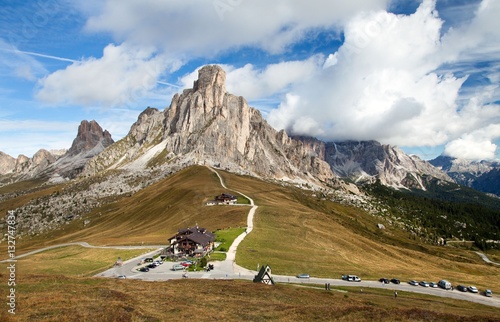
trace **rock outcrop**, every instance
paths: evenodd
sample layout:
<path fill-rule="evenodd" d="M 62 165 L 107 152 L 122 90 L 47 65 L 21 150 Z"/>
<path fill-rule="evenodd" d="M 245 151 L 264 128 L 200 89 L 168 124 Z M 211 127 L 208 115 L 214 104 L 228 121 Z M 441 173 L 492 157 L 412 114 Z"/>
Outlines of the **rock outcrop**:
<path fill-rule="evenodd" d="M 105 148 L 113 143 L 114 143 L 110 133 L 106 130 L 103 130 L 99 124 L 94 120 L 91 121 L 83 120 L 79 126 L 76 138 L 74 140 L 71 147 L 66 154 L 68 156 L 75 156 L 82 153 L 86 153 L 93 150 L 98 146 L 98 150 L 102 146 L 101 152 Z M 96 151 L 95 151 L 94 155 L 101 151 Z"/>
<path fill-rule="evenodd" d="M 61 178 L 74 178 L 82 172 L 86 163 L 92 158 L 100 153 L 107 147 L 115 143 L 110 134 L 107 130 L 103 130 L 99 124 L 94 120 L 91 121 L 83 120 L 79 126 L 76 138 L 73 141 L 72 145 L 69 150 L 46 170 L 45 174 L 58 180 Z"/>
<path fill-rule="evenodd" d="M 16 166 L 16 159 L 9 155 L 5 153 L 0 151 L 0 175 L 1 175 L 13 172 Z"/>

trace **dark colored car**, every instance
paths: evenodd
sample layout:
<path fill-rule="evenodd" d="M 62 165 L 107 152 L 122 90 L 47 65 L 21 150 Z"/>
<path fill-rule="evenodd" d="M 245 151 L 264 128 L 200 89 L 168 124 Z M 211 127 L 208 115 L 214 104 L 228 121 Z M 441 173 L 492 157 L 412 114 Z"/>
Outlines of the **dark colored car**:
<path fill-rule="evenodd" d="M 419 285 L 423 287 L 429 287 L 429 283 L 426 281 L 422 281 L 418 283 L 420 284 Z"/>
<path fill-rule="evenodd" d="M 458 288 L 456 289 L 462 292 L 467 292 L 467 287 L 462 285 L 459 285 L 455 288 Z"/>
<path fill-rule="evenodd" d="M 158 266 L 153 263 L 150 264 L 146 266 L 146 267 L 150 269 L 153 269 L 157 267 Z"/>
<path fill-rule="evenodd" d="M 149 268 L 147 267 L 142 267 L 137 270 L 143 272 L 148 272 L 149 270 Z"/>
<path fill-rule="evenodd" d="M 395 284 L 400 284 L 400 280 L 395 278 L 394 278 L 390 280 L 392 281 L 391 282 Z"/>
<path fill-rule="evenodd" d="M 385 278 L 381 278 L 380 277 L 379 282 L 386 284 L 389 284 L 390 283 L 389 279 Z"/>

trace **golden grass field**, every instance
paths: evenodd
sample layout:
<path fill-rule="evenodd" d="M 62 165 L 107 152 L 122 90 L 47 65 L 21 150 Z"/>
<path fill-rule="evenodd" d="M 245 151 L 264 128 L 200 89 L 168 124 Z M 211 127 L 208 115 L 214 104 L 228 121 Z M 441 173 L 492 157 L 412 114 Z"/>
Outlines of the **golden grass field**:
<path fill-rule="evenodd" d="M 203 321 L 455 321 L 459 320 L 476 321 L 498 321 L 500 314 L 497 308 L 487 307 L 472 303 L 441 298 L 437 301 L 430 297 L 400 291 L 398 298 L 394 298 L 390 290 L 364 289 L 362 293 L 356 288 L 335 289 L 328 291 L 314 287 L 303 287 L 283 284 L 272 286 L 236 280 L 175 280 L 164 282 L 151 282 L 97 278 L 78 278 L 61 275 L 27 275 L 19 279 L 16 316 L 12 317 L 4 310 L 0 311 L 0 321 L 176 321 L 190 320 Z M 6 279 L 6 275 L 0 275 L 0 280 Z"/>
<path fill-rule="evenodd" d="M 17 268 L 16 273 L 21 275 L 38 274 L 57 274 L 69 276 L 89 277 L 101 272 L 112 267 L 119 257 L 123 262 L 154 250 L 155 249 L 132 249 L 128 250 L 114 249 L 102 249 L 86 248 L 79 246 L 68 246 L 48 250 L 43 252 L 19 259 L 16 265 Z"/>
<path fill-rule="evenodd" d="M 119 255 L 88 249 L 70 248 L 41 253 L 23 262 L 40 269 L 19 269 L 19 313 L 23 320 L 74 321 L 162 321 L 195 317 L 199 320 L 250 321 L 274 320 L 291 321 L 303 320 L 378 321 L 451 321 L 463 319 L 483 321 L 500 319 L 498 309 L 467 302 L 409 294 L 399 297 L 397 303 L 383 290 L 372 290 L 358 294 L 359 290 L 350 289 L 348 293 L 333 292 L 282 285 L 272 288 L 241 281 L 195 281 L 145 282 L 129 280 L 124 281 L 74 277 L 74 275 L 91 276 L 96 268 Z M 338 278 L 343 274 L 355 274 L 364 279 L 377 279 L 381 277 L 437 281 L 444 278 L 455 284 L 475 285 L 481 290 L 488 287 L 497 295 L 500 291 L 500 268 L 485 263 L 471 250 L 428 245 L 413 239 L 405 232 L 393 228 L 387 223 L 358 209 L 313 197 L 311 192 L 285 187 L 244 176 L 239 176 L 218 170 L 228 187 L 240 191 L 252 198 L 259 207 L 255 216 L 254 229 L 239 246 L 236 263 L 253 270 L 257 265 L 270 264 L 275 274 L 294 275 L 305 272 L 313 276 Z M 162 244 L 179 229 L 197 224 L 210 230 L 245 226 L 248 207 L 215 206 L 207 207 L 203 203 L 223 191 L 216 175 L 204 167 L 195 166 L 181 171 L 129 197 L 124 197 L 89 214 L 92 223 L 83 229 L 79 220 L 54 233 L 23 239 L 17 249 L 18 254 L 47 245 L 76 241 L 86 241 L 93 245 L 113 245 Z M 65 252 L 73 254 L 75 260 L 89 260 L 75 274 L 53 268 L 63 262 Z M 38 195 L 51 193 L 58 187 L 49 187 L 0 204 L 0 209 L 6 209 Z M 383 223 L 387 229 L 378 230 L 376 223 Z M 500 257 L 498 252 L 491 252 L 492 260 Z M 7 318 L 4 312 L 0 312 L 0 321 Z M 7 253 L 3 243 L 0 256 Z"/>

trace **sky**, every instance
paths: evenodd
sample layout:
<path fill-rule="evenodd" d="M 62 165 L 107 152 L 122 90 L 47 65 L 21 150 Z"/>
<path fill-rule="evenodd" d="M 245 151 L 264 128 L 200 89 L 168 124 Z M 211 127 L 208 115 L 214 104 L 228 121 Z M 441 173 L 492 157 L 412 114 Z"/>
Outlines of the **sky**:
<path fill-rule="evenodd" d="M 408 153 L 431 159 L 441 154 L 472 160 L 499 160 L 500 153 L 500 0 L 352 0 L 348 1 L 274 0 L 85 0 L 0 0 L 0 150 L 16 158 L 20 153 L 31 157 L 38 149 L 69 149 L 82 119 L 95 120 L 117 140 L 126 135 L 139 114 L 148 106 L 162 110 L 169 107 L 173 94 L 191 87 L 199 68 L 207 64 L 219 64 L 227 71 L 227 91 L 246 98 L 250 106 L 256 107 L 276 130 L 285 129 L 289 134 L 314 136 L 324 141 L 373 140 L 400 147 Z"/>

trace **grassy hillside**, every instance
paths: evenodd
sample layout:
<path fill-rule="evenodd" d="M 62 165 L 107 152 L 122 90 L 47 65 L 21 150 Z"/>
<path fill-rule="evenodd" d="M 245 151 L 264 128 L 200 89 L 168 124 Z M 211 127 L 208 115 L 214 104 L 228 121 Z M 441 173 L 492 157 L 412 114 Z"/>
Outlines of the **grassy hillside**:
<path fill-rule="evenodd" d="M 461 320 L 474 321 L 498 321 L 500 314 L 497 308 L 483 306 L 473 303 L 442 298 L 437 301 L 433 297 L 403 292 L 395 299 L 390 290 L 364 289 L 362 293 L 356 288 L 334 289 L 328 292 L 321 288 L 284 285 L 269 286 L 244 281 L 222 280 L 174 280 L 166 282 L 146 282 L 135 280 L 124 280 L 93 278 L 78 278 L 59 275 L 48 276 L 34 275 L 20 277 L 17 289 L 17 303 L 16 316 L 11 316 L 6 309 L 0 311 L 0 321 L 172 321 L 187 320 L 208 321 L 330 321 L 453 321 Z M 2 273 L 0 280 L 4 280 L 9 277 Z M 4 294 L 5 282 L 0 288 Z"/>
<path fill-rule="evenodd" d="M 454 283 L 472 284 L 482 288 L 487 287 L 500 290 L 500 273 L 497 267 L 485 264 L 474 252 L 446 247 L 424 244 L 379 218 L 370 215 L 358 209 L 314 197 L 311 192 L 269 183 L 250 177 L 239 176 L 219 170 L 227 186 L 250 196 L 259 206 L 255 217 L 254 230 L 239 247 L 236 261 L 245 268 L 256 269 L 257 265 L 270 264 L 275 273 L 294 275 L 305 272 L 315 276 L 335 277 L 345 274 L 356 274 L 364 278 L 397 277 L 403 280 L 413 279 L 435 281 L 445 278 Z M 180 228 L 198 224 L 212 230 L 229 227 L 245 226 L 248 207 L 215 206 L 207 207 L 204 202 L 223 191 L 216 175 L 204 167 L 189 167 L 129 197 L 123 197 L 117 201 L 99 208 L 88 215 L 92 223 L 83 229 L 81 221 L 76 221 L 59 231 L 46 235 L 22 240 L 17 250 L 19 255 L 28 248 L 38 248 L 42 245 L 76 241 L 86 241 L 92 244 L 162 244 Z M 379 230 L 376 223 L 383 223 L 387 229 Z"/>
<path fill-rule="evenodd" d="M 151 321 L 201 317 L 205 320 L 319 320 L 452 321 L 466 318 L 473 321 L 499 320 L 498 309 L 465 302 L 401 292 L 396 301 L 388 290 L 365 290 L 361 293 L 355 288 L 326 292 L 320 289 L 281 285 L 272 288 L 242 281 L 190 281 L 151 282 L 74 277 L 94 273 L 97 268 L 106 266 L 118 255 L 115 251 L 82 249 L 77 246 L 42 253 L 19 262 L 17 294 L 18 320 L 70 321 L 74 320 L 101 321 Z M 313 276 L 338 277 L 342 274 L 356 274 L 365 279 L 377 279 L 381 277 L 398 277 L 403 281 L 411 279 L 434 281 L 445 278 L 456 284 L 476 285 L 479 289 L 490 288 L 497 294 L 500 290 L 500 269 L 486 264 L 472 251 L 424 244 L 379 218 L 357 209 L 317 198 L 312 192 L 278 185 L 245 176 L 239 176 L 218 170 L 227 186 L 250 196 L 258 206 L 253 230 L 238 247 L 236 263 L 251 269 L 264 264 L 270 264 L 275 274 L 309 273 Z M 249 207 L 214 206 L 208 207 L 203 203 L 223 191 L 216 175 L 204 167 L 191 167 L 175 174 L 129 197 L 125 196 L 88 214 L 92 223 L 84 228 L 81 221 L 76 221 L 53 233 L 22 240 L 16 245 L 18 254 L 44 245 L 75 241 L 86 241 L 92 244 L 161 244 L 180 228 L 198 224 L 212 230 L 245 225 Z M 0 321 L 10 321 L 4 309 L 0 314 Z M 32 193 L 49 193 L 55 187 L 49 187 Z M 377 229 L 377 222 L 386 225 L 386 230 Z M 1 283 L 0 290 L 5 294 L 7 283 Z M 498 259 L 498 252 L 494 250 L 492 259 Z M 0 281 L 8 280 L 3 272 Z M 7 254 L 4 243 L 1 254 Z M 120 253 L 126 258 L 133 253 Z"/>
<path fill-rule="evenodd" d="M 78 277 L 85 276 L 90 277 L 112 267 L 119 257 L 123 261 L 134 258 L 155 249 L 129 249 L 125 250 L 113 249 L 100 249 L 86 248 L 79 246 L 67 246 L 53 249 L 19 259 L 16 265 L 17 268 L 16 273 L 22 275 L 36 274 L 61 275 Z M 119 271 L 121 268 L 117 268 L 119 274 L 124 273 Z"/>
<path fill-rule="evenodd" d="M 484 263 L 474 252 L 447 247 L 424 244 L 410 237 L 407 233 L 394 228 L 382 219 L 368 214 L 356 208 L 347 207 L 330 201 L 320 200 L 301 190 L 287 188 L 246 177 L 235 176 L 227 173 L 222 173 L 227 185 L 249 195 L 260 206 L 257 211 L 254 230 L 239 246 L 236 260 L 239 264 L 254 270 L 258 264 L 270 264 L 274 273 L 294 275 L 305 272 L 315 276 L 335 277 L 345 274 L 357 274 L 363 278 L 376 279 L 383 277 L 397 277 L 404 281 L 412 279 L 434 281 L 445 278 L 454 283 L 472 284 L 482 288 L 500 289 L 500 269 Z M 383 223 L 387 229 L 381 230 L 377 228 L 377 223 Z"/>
<path fill-rule="evenodd" d="M 84 227 L 82 220 L 76 220 L 62 229 L 51 233 L 20 240 L 17 246 L 18 255 L 30 249 L 36 249 L 42 246 L 75 241 L 86 241 L 93 245 L 117 245 L 164 244 L 178 229 L 198 225 L 213 231 L 227 227 L 237 227 L 246 225 L 247 207 L 215 206 L 205 206 L 205 202 L 224 191 L 216 175 L 204 167 L 191 167 L 146 188 L 129 197 L 124 197 L 96 209 L 86 216 L 85 220 L 90 220 L 90 224 Z"/>

